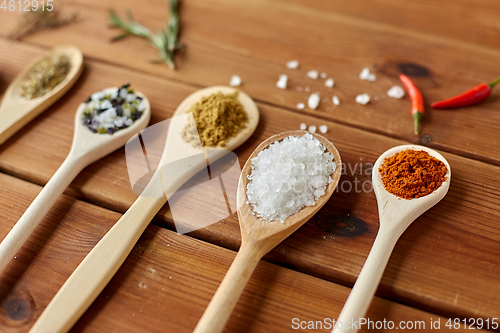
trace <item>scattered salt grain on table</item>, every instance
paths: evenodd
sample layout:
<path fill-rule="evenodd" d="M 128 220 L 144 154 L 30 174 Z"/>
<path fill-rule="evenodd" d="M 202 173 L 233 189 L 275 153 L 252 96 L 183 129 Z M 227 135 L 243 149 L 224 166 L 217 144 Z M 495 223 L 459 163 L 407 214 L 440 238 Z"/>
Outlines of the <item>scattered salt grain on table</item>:
<path fill-rule="evenodd" d="M 330 88 L 334 86 L 334 80 L 331 78 L 330 78 L 326 80 L 324 84 L 326 84 L 324 85 Z"/>
<path fill-rule="evenodd" d="M 273 143 L 251 160 L 251 173 L 247 176 L 249 180 L 247 187 L 247 201 L 254 215 L 268 221 L 283 221 L 287 218 L 299 212 L 305 207 L 314 205 L 319 198 L 325 194 L 328 184 L 332 182 L 331 176 L 337 167 L 332 155 L 321 142 L 309 134 L 297 137 L 291 136 Z"/>
<path fill-rule="evenodd" d="M 364 68 L 359 75 L 359 77 L 361 80 L 372 81 L 376 81 L 376 75 L 372 73 L 371 73 L 369 68 Z"/>
<path fill-rule="evenodd" d="M 360 104 L 365 105 L 370 101 L 370 96 L 368 94 L 364 93 L 356 96 L 356 102 Z"/>
<path fill-rule="evenodd" d="M 297 107 L 297 109 L 301 110 L 305 108 L 305 104 L 303 103 L 298 103 L 296 107 Z"/>
<path fill-rule="evenodd" d="M 320 100 L 320 98 L 318 94 L 316 93 L 314 93 L 309 96 L 308 103 L 309 108 L 314 109 L 315 109 L 318 107 Z"/>
<path fill-rule="evenodd" d="M 242 81 L 241 82 L 241 78 L 237 75 L 233 75 L 230 80 L 230 81 L 229 85 L 233 87 L 236 86 L 240 86 Z"/>
<path fill-rule="evenodd" d="M 322 78 L 327 78 L 327 73 L 323 72 L 320 74 L 321 79 Z"/>
<path fill-rule="evenodd" d="M 283 74 L 279 76 L 279 79 L 277 83 L 276 84 L 277 87 L 281 89 L 286 89 L 287 87 L 288 76 L 284 74 Z"/>
<path fill-rule="evenodd" d="M 286 63 L 286 67 L 290 69 L 297 69 L 299 65 L 299 61 L 297 60 L 291 60 Z"/>
<path fill-rule="evenodd" d="M 340 101 L 338 97 L 335 95 L 334 95 L 332 99 L 334 105 L 340 105 Z"/>
<path fill-rule="evenodd" d="M 299 128 L 301 129 L 299 130 L 306 130 L 307 128 L 307 127 L 306 123 L 301 123 Z"/>
<path fill-rule="evenodd" d="M 327 125 L 320 125 L 319 127 L 319 131 L 324 134 L 325 133 L 327 133 L 328 129 Z"/>
<path fill-rule="evenodd" d="M 309 125 L 308 131 L 312 133 L 316 133 L 316 126 L 312 125 L 310 127 Z"/>
<path fill-rule="evenodd" d="M 315 70 L 311 70 L 307 72 L 307 76 L 312 79 L 317 79 L 318 77 L 318 72 Z"/>
<path fill-rule="evenodd" d="M 396 85 L 392 87 L 387 91 L 387 95 L 396 99 L 401 99 L 403 96 L 404 98 L 405 93 L 404 89 L 400 86 L 398 85 Z"/>

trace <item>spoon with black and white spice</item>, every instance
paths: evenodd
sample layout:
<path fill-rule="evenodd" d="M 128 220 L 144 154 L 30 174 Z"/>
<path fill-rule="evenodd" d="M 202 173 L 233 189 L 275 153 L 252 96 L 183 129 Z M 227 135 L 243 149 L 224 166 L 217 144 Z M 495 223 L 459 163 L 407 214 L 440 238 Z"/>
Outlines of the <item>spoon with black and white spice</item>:
<path fill-rule="evenodd" d="M 0 244 L 0 275 L 45 216 L 59 197 L 79 173 L 87 166 L 121 147 L 134 135 L 146 127 L 151 117 L 149 100 L 141 92 L 133 91 L 127 85 L 120 88 L 108 88 L 91 95 L 87 101 L 78 106 L 74 120 L 74 132 L 72 146 L 66 159 Z"/>
<path fill-rule="evenodd" d="M 340 314 L 332 332 L 338 333 L 343 332 L 357 332 L 356 325 L 350 325 L 364 317 L 374 296 L 379 283 L 394 247 L 399 238 L 414 220 L 436 204 L 447 194 L 451 179 L 451 170 L 449 164 L 443 156 L 435 151 L 424 146 L 412 145 L 404 145 L 392 148 L 383 153 L 374 164 L 372 178 L 373 188 L 377 199 L 380 224 L 379 230 L 371 250 L 351 292 Z M 431 184 L 438 187 L 433 189 L 425 188 L 426 192 L 420 193 L 413 198 L 407 199 L 397 196 L 389 191 L 384 184 L 381 171 L 385 173 L 391 165 L 395 166 L 404 164 L 405 158 L 409 165 L 407 169 L 401 168 L 399 172 L 396 167 L 392 174 L 396 182 L 401 181 L 404 187 L 412 186 L 412 182 L 418 182 L 418 174 L 412 171 L 417 168 L 417 164 L 426 168 L 425 173 L 439 172 L 442 183 Z M 396 159 L 397 155 L 406 152 L 407 154 Z M 419 159 L 420 154 L 424 156 L 424 160 Z M 442 170 L 446 166 L 446 171 Z M 418 191 L 422 190 L 421 186 Z"/>

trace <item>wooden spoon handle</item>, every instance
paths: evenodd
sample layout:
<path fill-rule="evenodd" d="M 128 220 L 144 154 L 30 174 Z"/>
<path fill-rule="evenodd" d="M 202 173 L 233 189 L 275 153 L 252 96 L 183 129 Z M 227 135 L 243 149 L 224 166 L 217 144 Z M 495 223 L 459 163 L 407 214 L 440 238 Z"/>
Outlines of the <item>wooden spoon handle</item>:
<path fill-rule="evenodd" d="M 129 209 L 101 240 L 79 265 L 52 300 L 29 332 L 67 332 L 96 298 L 115 274 L 130 252 L 149 223 L 160 209 L 166 202 L 168 198 L 139 197 Z"/>
<path fill-rule="evenodd" d="M 26 241 L 60 196 L 78 174 L 85 166 L 82 162 L 71 157 L 70 154 L 28 208 L 4 239 L 0 245 L 0 276 L 8 264 Z"/>
<path fill-rule="evenodd" d="M 374 296 L 379 283 L 393 249 L 399 237 L 398 233 L 395 237 L 394 233 L 386 232 L 382 229 L 380 229 L 370 252 L 362 269 L 350 294 L 339 316 L 335 328 L 331 331 L 336 333 L 347 332 L 353 333 L 358 331 L 360 319 L 364 317 Z M 356 321 L 358 325 L 351 325 Z"/>
<path fill-rule="evenodd" d="M 217 333 L 222 331 L 246 285 L 262 256 L 261 251 L 255 245 L 248 243 L 243 243 L 236 257 L 200 320 L 195 328 L 194 333 Z"/>

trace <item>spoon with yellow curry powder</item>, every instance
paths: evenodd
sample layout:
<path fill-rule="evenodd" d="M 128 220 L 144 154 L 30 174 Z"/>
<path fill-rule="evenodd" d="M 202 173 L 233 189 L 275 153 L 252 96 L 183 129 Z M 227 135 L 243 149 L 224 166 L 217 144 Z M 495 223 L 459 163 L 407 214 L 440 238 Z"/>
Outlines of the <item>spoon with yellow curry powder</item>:
<path fill-rule="evenodd" d="M 257 106 L 249 96 L 232 88 L 216 86 L 200 90 L 190 95 L 179 105 L 169 123 L 160 160 L 157 168 L 142 193 L 128 210 L 100 241 L 81 263 L 65 283 L 29 332 L 65 332 L 69 330 L 109 282 L 126 258 L 152 219 L 168 200 L 185 182 L 207 167 L 207 159 L 212 163 L 243 144 L 254 132 L 259 120 L 259 112 Z M 198 145 L 185 131 L 186 126 L 189 127 L 193 106 L 206 100 L 211 95 L 221 93 L 229 96 L 237 91 L 237 98 L 247 115 L 247 121 L 244 128 L 240 129 L 234 136 L 225 139 L 223 146 L 212 147 L 208 146 L 199 147 L 204 140 L 198 140 Z M 144 140 L 147 131 L 160 123 L 152 126 L 141 134 Z M 130 172 L 130 166 L 127 154 L 127 164 Z M 137 137 L 130 140 L 127 146 L 134 141 Z M 148 155 L 155 152 L 148 151 Z"/>
<path fill-rule="evenodd" d="M 21 72 L 17 76 L 7 89 L 2 99 L 0 106 L 0 145 L 4 142 L 37 116 L 53 104 L 67 92 L 74 84 L 78 79 L 82 72 L 83 68 L 83 56 L 81 52 L 78 48 L 71 46 L 61 46 L 56 48 L 36 59 Z"/>
<path fill-rule="evenodd" d="M 121 88 L 115 87 L 102 90 L 91 95 L 88 100 L 80 104 L 75 114 L 73 142 L 70 151 L 62 164 L 0 244 L 0 275 L 26 241 L 73 179 L 87 166 L 121 147 L 134 135 L 146 127 L 150 119 L 150 108 L 148 99 L 140 92 L 133 92 L 127 85 Z M 119 107 L 118 103 L 126 98 L 130 100 L 122 111 L 122 116 L 116 115 Z M 122 92 L 123 99 L 118 95 Z"/>
<path fill-rule="evenodd" d="M 356 325 L 350 325 L 364 317 L 373 298 L 392 251 L 398 239 L 411 223 L 421 215 L 436 204 L 448 193 L 451 177 L 451 170 L 449 164 L 443 156 L 435 151 L 426 147 L 414 145 L 403 145 L 388 150 L 377 159 L 373 168 L 372 181 L 378 205 L 380 225 L 375 241 L 355 284 L 341 312 L 332 332 L 357 332 Z"/>

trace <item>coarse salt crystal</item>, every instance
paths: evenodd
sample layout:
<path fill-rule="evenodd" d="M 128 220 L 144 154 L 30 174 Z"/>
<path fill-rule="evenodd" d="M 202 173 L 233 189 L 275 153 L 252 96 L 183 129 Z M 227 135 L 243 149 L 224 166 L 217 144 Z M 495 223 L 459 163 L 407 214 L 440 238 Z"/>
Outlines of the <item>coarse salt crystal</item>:
<path fill-rule="evenodd" d="M 319 127 L 319 131 L 324 134 L 325 133 L 327 133 L 328 129 L 327 125 L 320 125 Z"/>
<path fill-rule="evenodd" d="M 112 105 L 111 101 L 110 101 L 106 99 L 104 100 L 100 103 L 100 108 L 105 110 L 111 108 L 112 106 Z"/>
<path fill-rule="evenodd" d="M 305 90 L 307 92 L 311 91 L 310 90 L 310 87 L 306 87 Z"/>
<path fill-rule="evenodd" d="M 137 97 L 135 94 L 131 93 L 129 93 L 126 98 L 127 103 L 128 102 L 130 102 L 134 101 Z"/>
<path fill-rule="evenodd" d="M 291 60 L 286 63 L 286 67 L 290 69 L 297 69 L 299 65 L 299 61 L 297 60 Z"/>
<path fill-rule="evenodd" d="M 142 101 L 138 104 L 137 109 L 137 111 L 142 112 L 145 110 L 145 104 L 144 100 L 140 100 Z"/>
<path fill-rule="evenodd" d="M 312 79 L 317 79 L 318 77 L 318 71 L 314 70 L 311 70 L 307 72 L 307 76 Z"/>
<path fill-rule="evenodd" d="M 301 110 L 305 108 L 305 104 L 303 103 L 298 103 L 296 107 L 297 107 L 297 109 Z"/>
<path fill-rule="evenodd" d="M 307 128 L 307 127 L 306 123 L 301 123 L 299 128 L 301 129 L 299 130 L 306 130 Z"/>
<path fill-rule="evenodd" d="M 335 95 L 334 95 L 332 99 L 334 105 L 340 105 L 340 101 L 338 97 Z"/>
<path fill-rule="evenodd" d="M 324 84 L 326 84 L 324 85 L 330 88 L 334 86 L 334 80 L 331 78 L 330 78 L 326 80 Z"/>
<path fill-rule="evenodd" d="M 320 74 L 321 79 L 322 78 L 327 78 L 327 73 L 323 72 Z"/>
<path fill-rule="evenodd" d="M 360 104 L 365 105 L 370 101 L 370 96 L 368 94 L 364 93 L 356 96 L 356 102 Z"/>
<path fill-rule="evenodd" d="M 396 85 L 392 87 L 387 91 L 387 95 L 396 99 L 401 99 L 403 96 L 404 98 L 405 93 L 404 89 L 400 86 L 398 85 Z"/>
<path fill-rule="evenodd" d="M 277 81 L 276 86 L 281 89 L 286 89 L 287 87 L 288 76 L 284 74 L 283 74 L 279 76 L 279 80 Z"/>
<path fill-rule="evenodd" d="M 308 131 L 312 133 L 316 133 L 316 126 L 312 125 L 310 127 L 309 125 Z"/>
<path fill-rule="evenodd" d="M 316 93 L 314 93 L 310 95 L 308 99 L 308 105 L 311 109 L 315 109 L 318 107 L 320 100 L 320 98 L 318 94 Z"/>
<path fill-rule="evenodd" d="M 96 92 L 91 95 L 91 99 L 95 101 L 97 101 L 105 97 L 105 95 L 106 95 L 104 91 L 100 91 Z"/>
<path fill-rule="evenodd" d="M 372 73 L 371 73 L 369 68 L 363 68 L 363 69 L 359 75 L 359 77 L 361 80 L 372 81 L 376 81 L 376 75 Z"/>
<path fill-rule="evenodd" d="M 233 75 L 230 80 L 230 81 L 229 85 L 234 87 L 235 86 L 240 86 L 242 81 L 241 82 L 241 78 L 237 75 Z"/>

